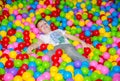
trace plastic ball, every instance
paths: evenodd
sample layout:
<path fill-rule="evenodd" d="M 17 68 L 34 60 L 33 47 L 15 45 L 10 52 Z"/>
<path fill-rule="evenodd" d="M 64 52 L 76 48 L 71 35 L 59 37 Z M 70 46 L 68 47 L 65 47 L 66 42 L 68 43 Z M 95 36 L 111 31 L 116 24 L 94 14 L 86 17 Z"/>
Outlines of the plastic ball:
<path fill-rule="evenodd" d="M 27 80 L 27 79 L 32 77 L 32 75 L 28 72 L 24 72 L 22 75 L 23 80 Z"/>
<path fill-rule="evenodd" d="M 43 75 L 46 80 L 50 80 L 50 73 L 49 72 L 45 72 Z"/>
<path fill-rule="evenodd" d="M 58 57 L 61 57 L 63 53 L 62 49 L 57 49 L 55 53 Z"/>
<path fill-rule="evenodd" d="M 82 73 L 86 75 L 87 73 L 88 75 L 89 69 L 86 67 L 82 67 L 81 69 Z"/>
<path fill-rule="evenodd" d="M 5 81 L 9 81 L 13 79 L 13 75 L 10 73 L 8 73 L 4 75 L 4 79 Z"/>
<path fill-rule="evenodd" d="M 21 67 L 22 65 L 22 61 L 20 60 L 15 60 L 14 62 L 14 66 L 17 67 Z"/>
<path fill-rule="evenodd" d="M 8 68 L 12 68 L 14 65 L 13 61 L 9 60 L 7 62 L 6 60 L 5 67 Z"/>
<path fill-rule="evenodd" d="M 13 81 L 23 81 L 22 77 L 18 75 L 14 77 Z"/>
<path fill-rule="evenodd" d="M 78 74 L 74 77 L 74 81 L 84 81 L 84 79 L 82 75 Z"/>
<path fill-rule="evenodd" d="M 109 70 L 106 66 L 103 66 L 101 70 L 102 73 L 104 74 L 108 74 Z"/>
<path fill-rule="evenodd" d="M 110 47 L 109 52 L 111 55 L 115 55 L 116 53 L 116 49 L 115 48 L 111 48 Z"/>
<path fill-rule="evenodd" d="M 53 62 L 58 62 L 59 58 L 56 54 L 55 55 L 51 55 L 53 56 L 51 57 Z"/>
<path fill-rule="evenodd" d="M 14 59 L 15 57 L 16 59 L 17 53 L 15 51 L 11 51 L 9 54 L 10 57 Z"/>
<path fill-rule="evenodd" d="M 74 62 L 74 67 L 76 68 L 80 68 L 81 66 L 81 62 L 78 60 Z"/>
<path fill-rule="evenodd" d="M 38 66 L 37 68 L 37 72 L 38 71 L 42 73 L 46 70 L 45 69 L 44 66 L 40 67 L 42 66 Z"/>
<path fill-rule="evenodd" d="M 72 78 L 72 76 L 71 72 L 66 71 L 63 75 L 64 79 Z"/>
<path fill-rule="evenodd" d="M 58 80 L 58 81 L 63 79 L 63 76 L 61 74 L 57 73 L 54 78 L 56 81 Z"/>
<path fill-rule="evenodd" d="M 56 72 L 57 73 L 58 72 L 58 68 L 56 66 L 52 66 L 50 69 L 50 72 Z"/>

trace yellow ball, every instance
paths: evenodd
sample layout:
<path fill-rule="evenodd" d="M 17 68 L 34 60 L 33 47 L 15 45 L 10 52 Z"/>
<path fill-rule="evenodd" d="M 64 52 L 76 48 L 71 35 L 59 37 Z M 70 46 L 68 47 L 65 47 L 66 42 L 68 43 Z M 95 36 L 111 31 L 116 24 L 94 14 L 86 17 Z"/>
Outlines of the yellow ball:
<path fill-rule="evenodd" d="M 63 78 L 63 76 L 59 73 L 57 73 L 54 78 L 56 81 L 62 80 Z"/>
<path fill-rule="evenodd" d="M 19 8 L 23 8 L 23 4 L 21 3 L 19 3 L 18 6 Z"/>
<path fill-rule="evenodd" d="M 80 7 L 81 5 L 81 8 L 85 8 L 86 7 L 85 3 L 81 3 Z"/>
<path fill-rule="evenodd" d="M 18 39 L 14 36 L 12 36 L 9 38 L 11 40 L 9 41 L 13 43 L 17 41 L 15 40 Z"/>
<path fill-rule="evenodd" d="M 70 65 L 65 68 L 66 71 L 74 72 L 74 67 Z"/>
<path fill-rule="evenodd" d="M 106 16 L 102 16 L 101 19 L 102 21 L 107 20 L 107 17 Z"/>
<path fill-rule="evenodd" d="M 101 46 L 100 49 L 101 52 L 106 52 L 107 49 L 106 46 Z"/>
<path fill-rule="evenodd" d="M 50 69 L 50 72 L 56 72 L 57 73 L 58 72 L 58 68 L 56 66 L 52 66 Z"/>
<path fill-rule="evenodd" d="M 66 54 L 62 54 L 61 58 L 64 59 L 69 56 Z"/>
<path fill-rule="evenodd" d="M 34 17 L 34 13 L 30 13 L 30 16 L 31 18 Z"/>
<path fill-rule="evenodd" d="M 50 43 L 47 47 L 47 48 L 49 51 L 54 49 L 54 46 L 51 44 Z"/>
<path fill-rule="evenodd" d="M 69 57 L 67 57 L 62 60 L 68 63 L 72 61 L 73 60 Z"/>
<path fill-rule="evenodd" d="M 36 36 L 34 33 L 30 32 L 29 37 L 30 35 L 30 39 L 34 39 Z"/>
<path fill-rule="evenodd" d="M 31 18 L 29 16 L 27 19 L 26 17 L 26 22 L 32 23 L 31 22 Z"/>
<path fill-rule="evenodd" d="M 53 77 L 58 73 L 55 72 L 50 72 L 51 77 Z"/>
<path fill-rule="evenodd" d="M 70 16 L 71 15 L 74 15 L 74 12 L 73 11 L 69 11 Z"/>
<path fill-rule="evenodd" d="M 45 19 L 47 21 L 51 20 L 50 19 L 50 16 L 46 16 Z"/>
<path fill-rule="evenodd" d="M 12 58 L 15 59 L 17 55 L 16 51 L 10 51 L 9 55 L 11 59 Z"/>
<path fill-rule="evenodd" d="M 93 71 L 99 74 L 100 74 L 102 73 L 98 70 Z"/>
<path fill-rule="evenodd" d="M 104 28 L 100 28 L 99 31 L 100 33 L 104 34 L 105 33 L 105 29 Z"/>
<path fill-rule="evenodd" d="M 32 77 L 31 77 L 26 80 L 24 81 L 34 81 L 36 80 Z"/>
<path fill-rule="evenodd" d="M 13 81 L 23 81 L 21 76 L 18 75 L 14 77 Z"/>
<path fill-rule="evenodd" d="M 11 7 L 15 10 L 17 10 L 18 7 L 15 5 L 14 5 Z"/>
<path fill-rule="evenodd" d="M 27 72 L 24 72 L 22 75 L 23 80 L 27 80 L 27 79 L 32 77 L 31 73 Z"/>
<path fill-rule="evenodd" d="M 7 35 L 6 31 L 2 31 L 4 30 L 0 31 L 0 35 L 3 37 L 5 37 Z"/>
<path fill-rule="evenodd" d="M 111 37 L 110 32 L 107 32 L 103 34 L 105 35 L 103 36 L 107 37 Z"/>
<path fill-rule="evenodd" d="M 77 41 L 73 41 L 72 45 L 73 43 L 73 46 L 75 46 L 79 45 L 79 42 Z"/>
<path fill-rule="evenodd" d="M 7 4 L 6 3 L 5 8 L 9 8 L 8 9 L 11 7 L 9 6 L 11 5 Z"/>
<path fill-rule="evenodd" d="M 85 24 L 85 22 L 84 21 L 80 21 L 79 24 L 80 26 L 84 26 Z"/>
<path fill-rule="evenodd" d="M 0 5 L 3 5 L 3 3 L 4 2 L 0 1 Z"/>
<path fill-rule="evenodd" d="M 74 81 L 84 81 L 84 79 L 82 75 L 78 74 L 74 77 Z"/>
<path fill-rule="evenodd" d="M 1 57 L 3 53 L 2 52 L 1 50 L 0 52 L 0 57 Z"/>
<path fill-rule="evenodd" d="M 20 20 L 16 20 L 15 23 L 16 26 L 20 26 L 21 24 Z"/>
<path fill-rule="evenodd" d="M 1 58 L 0 61 L 1 62 L 5 65 L 5 64 L 8 59 L 4 57 L 5 58 Z"/>

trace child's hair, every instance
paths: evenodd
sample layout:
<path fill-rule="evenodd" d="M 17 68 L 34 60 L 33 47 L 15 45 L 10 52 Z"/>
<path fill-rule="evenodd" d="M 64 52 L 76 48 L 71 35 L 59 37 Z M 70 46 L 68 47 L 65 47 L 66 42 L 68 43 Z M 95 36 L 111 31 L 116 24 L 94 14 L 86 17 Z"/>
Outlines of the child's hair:
<path fill-rule="evenodd" d="M 35 25 L 37 29 L 37 27 L 38 23 L 43 19 L 39 19 L 39 21 L 38 19 Z"/>

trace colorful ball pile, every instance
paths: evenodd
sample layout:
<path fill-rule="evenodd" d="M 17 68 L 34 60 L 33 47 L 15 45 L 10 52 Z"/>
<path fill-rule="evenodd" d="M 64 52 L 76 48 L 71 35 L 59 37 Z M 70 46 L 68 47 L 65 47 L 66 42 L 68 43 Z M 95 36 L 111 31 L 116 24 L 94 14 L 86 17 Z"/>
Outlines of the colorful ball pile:
<path fill-rule="evenodd" d="M 0 57 L 0 80 L 3 81 L 59 81 L 120 81 L 120 0 L 0 0 Z M 77 41 L 69 40 L 71 44 L 75 47 L 79 54 L 89 59 L 91 63 L 85 62 L 80 62 L 79 60 L 73 61 L 68 55 L 64 53 L 64 49 L 57 49 L 55 53 L 52 58 L 53 65 L 50 67 L 50 63 L 51 58 L 47 54 L 49 51 L 54 50 L 54 46 L 51 44 L 41 44 L 39 48 L 35 49 L 31 55 L 27 54 L 27 48 L 32 44 L 37 42 L 37 38 L 39 38 L 39 31 L 36 27 L 36 22 L 41 19 L 45 19 L 50 26 L 52 31 L 58 29 L 66 30 L 66 32 L 72 35 L 76 36 L 80 39 L 93 46 L 92 48 L 86 47 L 82 48 L 81 44 Z M 50 68 L 50 71 L 51 72 L 46 71 Z"/>

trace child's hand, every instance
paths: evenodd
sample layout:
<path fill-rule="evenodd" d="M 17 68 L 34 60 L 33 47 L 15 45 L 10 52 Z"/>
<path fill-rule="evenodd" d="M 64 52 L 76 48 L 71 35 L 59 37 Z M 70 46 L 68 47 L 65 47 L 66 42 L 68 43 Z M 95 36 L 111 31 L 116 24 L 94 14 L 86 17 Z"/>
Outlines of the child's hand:
<path fill-rule="evenodd" d="M 30 47 L 28 47 L 27 52 L 29 54 L 33 53 L 32 52 L 32 48 Z"/>

